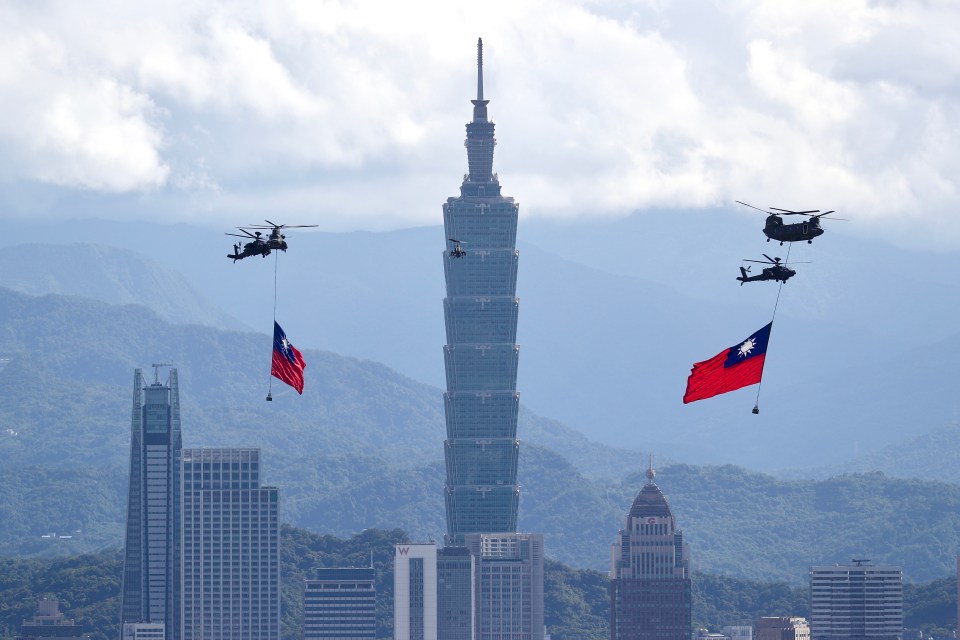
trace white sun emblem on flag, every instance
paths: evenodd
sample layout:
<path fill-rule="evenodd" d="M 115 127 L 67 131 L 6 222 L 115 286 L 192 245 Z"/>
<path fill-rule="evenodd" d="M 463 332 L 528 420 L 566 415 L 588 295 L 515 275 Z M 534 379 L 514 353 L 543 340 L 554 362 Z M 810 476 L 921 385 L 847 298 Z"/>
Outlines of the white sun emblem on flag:
<path fill-rule="evenodd" d="M 755 346 L 755 341 L 751 338 L 743 343 L 739 348 L 738 352 L 741 357 L 745 357 L 749 355 L 753 350 Z"/>
<path fill-rule="evenodd" d="M 282 344 L 282 348 L 284 352 L 288 352 L 290 344 L 286 337 L 284 337 L 281 342 Z"/>

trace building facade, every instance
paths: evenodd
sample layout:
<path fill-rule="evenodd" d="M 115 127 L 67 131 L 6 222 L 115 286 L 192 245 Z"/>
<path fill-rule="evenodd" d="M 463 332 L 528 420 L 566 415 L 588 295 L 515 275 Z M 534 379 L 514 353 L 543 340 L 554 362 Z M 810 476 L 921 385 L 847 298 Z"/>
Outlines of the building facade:
<path fill-rule="evenodd" d="M 447 390 L 444 396 L 446 424 L 445 457 L 446 468 L 445 497 L 448 546 L 463 546 L 464 534 L 515 532 L 520 490 L 516 480 L 519 445 L 516 432 L 519 403 L 516 382 L 519 350 L 516 335 L 519 302 L 516 296 L 518 253 L 515 247 L 519 204 L 502 195 L 497 175 L 493 173 L 494 127 L 487 114 L 488 101 L 483 98 L 482 45 L 478 42 L 478 83 L 472 121 L 466 125 L 468 169 L 460 189 L 460 196 L 448 198 L 443 207 L 444 229 L 450 245 L 443 255 L 446 289 L 444 308 L 447 342 L 444 349 Z"/>
<path fill-rule="evenodd" d="M 161 623 L 142 622 L 138 623 L 123 623 L 122 640 L 166 640 L 165 624 Z"/>
<path fill-rule="evenodd" d="M 59 609 L 59 601 L 54 598 L 40 598 L 38 605 L 38 614 L 31 619 L 22 621 L 20 636 L 14 636 L 15 640 L 90 640 L 90 636 L 83 632 L 83 626 L 67 618 Z"/>
<path fill-rule="evenodd" d="M 466 546 L 478 561 L 478 602 L 475 614 L 477 640 L 544 640 L 544 547 L 542 534 L 501 533 L 497 534 L 469 534 L 465 539 Z"/>
<path fill-rule="evenodd" d="M 611 550 L 610 594 L 611 610 L 611 640 L 687 640 L 691 637 L 692 615 L 691 579 L 689 572 L 689 552 L 666 500 L 659 488 L 654 482 L 655 472 L 651 467 L 647 472 L 648 481 L 636 497 Z"/>
<path fill-rule="evenodd" d="M 475 640 L 475 613 L 477 606 L 477 558 L 467 547 L 446 547 L 438 550 L 437 555 L 437 617 L 438 637 L 444 640 Z"/>
<path fill-rule="evenodd" d="M 814 566 L 810 570 L 810 627 L 812 640 L 901 640 L 903 632 L 903 588 L 901 567 L 889 565 L 871 565 L 856 560 L 850 565 Z"/>
<path fill-rule="evenodd" d="M 723 634 L 733 640 L 753 640 L 753 627 L 750 625 L 725 625 L 721 630 Z"/>
<path fill-rule="evenodd" d="M 322 568 L 317 570 L 317 578 L 305 580 L 304 595 L 303 640 L 374 640 L 376 636 L 376 572 L 373 567 L 363 568 Z"/>
<path fill-rule="evenodd" d="M 260 486 L 260 449 L 184 449 L 181 456 L 180 475 L 183 492 L 181 541 L 182 569 L 181 603 L 183 640 L 280 640 L 280 581 L 278 488 Z"/>
<path fill-rule="evenodd" d="M 155 365 L 154 383 L 145 384 L 141 369 L 135 370 L 131 430 L 131 444 L 121 609 L 121 624 L 143 622 L 163 623 L 167 630 L 175 629 L 178 623 L 177 590 L 179 583 L 178 543 L 180 490 L 175 466 L 181 447 L 180 409 L 177 370 L 170 367 L 168 382 L 162 383 L 159 378 L 160 365 Z M 175 634 L 169 634 L 169 640 L 179 640 Z"/>
<path fill-rule="evenodd" d="M 781 617 L 762 617 L 758 620 L 756 640 L 811 640 L 809 623 L 805 618 L 792 616 L 783 616 Z"/>
<path fill-rule="evenodd" d="M 420 544 L 405 543 L 395 545 L 394 574 L 394 640 L 437 640 L 437 548 L 435 542 Z"/>

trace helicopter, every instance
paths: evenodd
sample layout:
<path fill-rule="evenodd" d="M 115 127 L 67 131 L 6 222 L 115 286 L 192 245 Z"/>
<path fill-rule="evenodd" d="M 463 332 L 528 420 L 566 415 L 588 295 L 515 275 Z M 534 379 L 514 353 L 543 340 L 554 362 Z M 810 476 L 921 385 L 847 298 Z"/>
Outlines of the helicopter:
<path fill-rule="evenodd" d="M 254 229 L 271 229 L 270 234 L 267 239 L 268 244 L 270 249 L 286 251 L 288 246 L 285 240 L 285 235 L 281 233 L 281 229 L 315 227 L 319 225 L 297 225 L 277 224 L 265 219 L 269 226 L 263 225 L 251 225 L 247 228 Z"/>
<path fill-rule="evenodd" d="M 450 257 L 457 258 L 461 258 L 466 255 L 466 251 L 462 249 L 461 245 L 461 241 L 451 238 L 447 238 L 450 242 L 454 243 L 454 248 L 450 252 Z"/>
<path fill-rule="evenodd" d="M 740 204 L 763 212 L 768 215 L 763 231 L 767 237 L 767 241 L 776 240 L 782 245 L 786 242 L 806 241 L 812 244 L 812 239 L 823 234 L 824 230 L 820 227 L 820 218 L 836 211 L 832 210 L 821 213 L 817 210 L 795 211 L 771 207 L 768 211 L 741 201 L 735 201 Z M 781 216 L 800 215 L 808 216 L 809 220 L 798 223 L 784 224 Z M 842 218 L 834 218 L 830 220 L 846 220 Z"/>
<path fill-rule="evenodd" d="M 768 260 L 762 261 L 745 259 L 745 262 L 768 264 L 773 265 L 762 269 L 760 274 L 753 276 L 748 276 L 750 267 L 740 267 L 741 276 L 735 278 L 740 282 L 741 286 L 746 282 L 770 280 L 779 281 L 783 283 L 796 274 L 796 270 L 788 268 L 779 257 L 771 257 L 765 254 L 761 254 Z"/>
<path fill-rule="evenodd" d="M 234 244 L 234 253 L 226 256 L 234 261 L 255 255 L 265 257 L 270 254 L 272 250 L 281 250 L 285 252 L 288 246 L 281 229 L 291 228 L 314 227 L 319 225 L 297 225 L 277 224 L 265 219 L 269 226 L 263 225 L 250 225 L 246 227 L 237 227 L 244 235 L 229 233 L 225 234 L 252 240 L 242 245 L 244 250 L 240 251 L 240 243 Z M 270 234 L 264 240 L 262 230 L 270 229 Z"/>
<path fill-rule="evenodd" d="M 245 235 L 230 233 L 224 234 L 250 240 L 244 243 L 241 252 L 241 243 L 236 243 L 233 245 L 234 253 L 226 256 L 235 262 L 251 256 L 258 255 L 265 257 L 270 254 L 271 250 L 268 241 L 262 238 L 262 234 L 259 230 L 252 234 L 245 228 L 238 227 Z"/>

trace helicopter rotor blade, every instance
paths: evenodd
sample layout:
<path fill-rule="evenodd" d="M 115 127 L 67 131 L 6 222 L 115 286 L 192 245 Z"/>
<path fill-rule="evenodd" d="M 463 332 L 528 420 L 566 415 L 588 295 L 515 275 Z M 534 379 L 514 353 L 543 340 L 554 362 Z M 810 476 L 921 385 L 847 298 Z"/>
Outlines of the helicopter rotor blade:
<path fill-rule="evenodd" d="M 737 203 L 757 210 L 763 212 L 768 215 L 771 213 L 768 211 L 747 203 L 740 201 L 734 201 Z"/>
<path fill-rule="evenodd" d="M 820 218 L 829 214 L 834 213 L 834 211 L 829 211 L 815 216 L 811 216 L 814 218 Z M 831 216 L 829 219 L 835 221 L 848 221 L 848 219 L 840 218 Z"/>
<path fill-rule="evenodd" d="M 763 264 L 776 264 L 771 261 L 763 261 L 747 259 L 742 260 L 745 262 L 747 262 Z"/>
<path fill-rule="evenodd" d="M 817 217 L 813 215 L 820 210 L 798 211 L 794 211 L 776 208 L 770 208 L 773 210 L 778 212 L 777 215 L 805 215 L 811 217 Z"/>
<path fill-rule="evenodd" d="M 248 231 L 247 228 L 237 227 L 237 229 L 244 233 L 247 236 L 251 238 L 256 238 L 256 236 Z"/>
<path fill-rule="evenodd" d="M 241 234 L 229 233 L 225 233 L 225 235 L 243 238 L 243 239 L 248 240 L 250 236 L 239 235 Z"/>
<path fill-rule="evenodd" d="M 249 225 L 248 229 L 249 228 L 277 230 L 281 229 L 290 228 L 298 228 L 315 227 L 320 226 L 315 224 L 309 225 L 298 225 L 280 224 L 281 225 L 272 224 L 270 225 Z"/>

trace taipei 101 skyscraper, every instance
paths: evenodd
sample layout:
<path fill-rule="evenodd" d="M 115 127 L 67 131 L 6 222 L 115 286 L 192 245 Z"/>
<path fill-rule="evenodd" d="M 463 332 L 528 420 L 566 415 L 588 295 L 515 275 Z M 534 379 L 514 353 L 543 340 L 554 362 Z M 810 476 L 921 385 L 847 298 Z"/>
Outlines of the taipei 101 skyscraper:
<path fill-rule="evenodd" d="M 519 443 L 516 437 L 519 400 L 516 385 L 519 347 L 516 343 L 518 304 L 516 293 L 518 253 L 515 247 L 519 204 L 502 195 L 497 175 L 493 172 L 494 124 L 489 121 L 483 91 L 482 41 L 478 41 L 478 81 L 472 121 L 466 125 L 467 173 L 460 188 L 460 196 L 448 198 L 443 207 L 445 233 L 450 242 L 444 257 L 446 292 L 444 307 L 447 343 L 444 348 L 447 389 L 444 397 L 446 424 L 445 457 L 446 469 L 445 498 L 448 546 L 463 546 L 465 534 L 515 532 L 520 492 L 517 482 Z"/>

